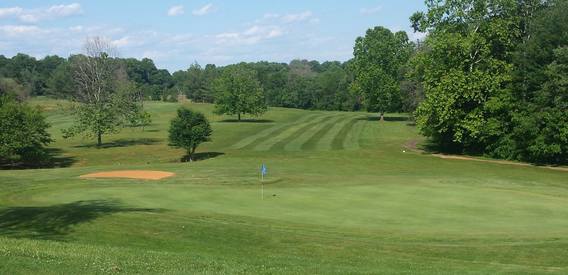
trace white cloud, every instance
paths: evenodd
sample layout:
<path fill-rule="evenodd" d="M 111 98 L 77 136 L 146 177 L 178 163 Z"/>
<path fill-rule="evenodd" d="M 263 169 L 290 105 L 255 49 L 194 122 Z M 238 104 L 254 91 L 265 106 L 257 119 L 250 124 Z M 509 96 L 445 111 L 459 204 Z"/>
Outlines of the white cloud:
<path fill-rule="evenodd" d="M 127 36 L 121 38 L 116 40 L 112 40 L 111 43 L 114 47 L 124 47 L 129 45 L 130 43 L 131 42 L 129 37 Z"/>
<path fill-rule="evenodd" d="M 0 26 L 0 32 L 3 33 L 8 36 L 26 36 L 35 35 L 40 33 L 44 33 L 45 31 L 36 26 L 20 25 L 2 25 L 4 26 Z"/>
<path fill-rule="evenodd" d="M 23 11 L 23 9 L 19 7 L 13 7 L 9 8 L 0 8 L 0 18 L 8 17 L 12 16 L 16 16 L 22 13 Z"/>
<path fill-rule="evenodd" d="M 73 3 L 68 5 L 54 5 L 50 7 L 41 9 L 24 9 L 19 7 L 1 8 L 0 11 L 0 18 L 6 18 L 13 17 L 23 22 L 30 23 L 35 23 L 43 20 L 52 19 L 77 15 L 82 13 L 81 5 L 77 3 Z"/>
<path fill-rule="evenodd" d="M 184 10 L 184 6 L 180 5 L 176 5 L 178 6 L 173 6 L 167 11 L 168 16 L 175 16 L 182 15 L 186 12 Z"/>
<path fill-rule="evenodd" d="M 46 14 L 53 16 L 60 17 L 64 17 L 78 14 L 82 13 L 81 5 L 77 3 L 71 3 L 73 4 L 65 5 L 55 5 L 50 7 L 46 10 Z"/>
<path fill-rule="evenodd" d="M 79 25 L 75 26 L 69 27 L 69 31 L 70 30 L 74 32 L 80 32 L 84 30 L 84 27 L 82 25 Z"/>
<path fill-rule="evenodd" d="M 280 14 L 274 13 L 268 13 L 264 14 L 262 18 L 256 20 L 254 24 L 258 24 L 268 22 L 275 22 L 287 24 L 304 22 L 307 21 L 315 24 L 320 22 L 319 18 L 315 17 L 311 11 L 304 11 L 299 13 Z"/>
<path fill-rule="evenodd" d="M 277 26 L 265 26 L 255 25 L 241 32 L 228 32 L 215 35 L 216 40 L 216 44 L 221 45 L 253 45 L 265 40 L 276 38 L 281 36 L 285 33 L 283 29 Z"/>
<path fill-rule="evenodd" d="M 301 13 L 291 14 L 287 14 L 281 17 L 283 21 L 283 22 L 288 23 L 297 22 L 301 22 L 306 20 L 312 17 L 312 15 L 313 15 L 311 11 L 305 11 Z"/>
<path fill-rule="evenodd" d="M 192 11 L 192 14 L 198 16 L 202 16 L 207 14 L 213 11 L 213 4 L 210 3 L 198 9 Z"/>
<path fill-rule="evenodd" d="M 382 6 L 377 6 L 375 7 L 365 8 L 361 8 L 360 11 L 360 13 L 364 15 L 368 15 L 375 14 L 381 11 L 382 10 Z"/>

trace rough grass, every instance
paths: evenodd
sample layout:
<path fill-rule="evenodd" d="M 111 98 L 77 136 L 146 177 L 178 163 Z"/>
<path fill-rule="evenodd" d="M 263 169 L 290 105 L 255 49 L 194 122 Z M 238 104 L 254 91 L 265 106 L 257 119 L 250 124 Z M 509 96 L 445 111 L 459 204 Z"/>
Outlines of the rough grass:
<path fill-rule="evenodd" d="M 200 147 L 198 153 L 217 152 L 207 159 L 192 163 L 178 163 L 184 152 L 166 146 L 167 127 L 178 105 L 169 103 L 147 103 L 155 122 L 145 131 L 127 129 L 121 133 L 105 137 L 106 148 L 92 148 L 93 140 L 78 138 L 63 141 L 60 130 L 71 121 L 53 107 L 48 113 L 56 143 L 52 145 L 74 160 L 71 167 L 60 169 L 0 171 L 0 274 L 156 273 L 199 274 L 351 274 L 355 273 L 424 274 L 567 274 L 568 267 L 568 173 L 532 167 L 439 158 L 414 152 L 402 153 L 407 140 L 419 139 L 415 129 L 403 121 L 368 121 L 364 113 L 315 112 L 274 108 L 264 118 L 267 122 L 226 122 L 230 118 L 211 115 L 211 105 L 193 104 L 188 106 L 203 112 L 211 119 L 214 130 L 213 141 Z M 139 170 L 171 171 L 177 175 L 158 182 L 121 179 L 80 180 L 79 175 L 108 170 Z M 265 197 L 261 198 L 258 170 L 260 163 L 268 164 L 268 175 L 264 183 Z M 285 151 L 285 146 L 291 143 L 303 150 Z M 56 106 L 56 101 L 37 101 L 39 105 Z"/>

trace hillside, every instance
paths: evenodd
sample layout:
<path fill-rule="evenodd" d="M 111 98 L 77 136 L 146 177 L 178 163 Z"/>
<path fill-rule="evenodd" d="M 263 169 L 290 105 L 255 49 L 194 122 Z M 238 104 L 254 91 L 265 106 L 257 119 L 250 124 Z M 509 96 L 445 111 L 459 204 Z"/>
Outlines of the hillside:
<path fill-rule="evenodd" d="M 0 171 L 0 274 L 61 273 L 303 273 L 335 274 L 356 273 L 516 273 L 568 273 L 568 173 L 543 168 L 439 158 L 428 154 L 405 150 L 405 143 L 420 139 L 415 128 L 401 115 L 389 115 L 383 123 L 366 113 L 308 111 L 273 107 L 262 119 L 238 123 L 212 113 L 212 104 L 188 104 L 190 108 L 204 112 L 214 128 L 213 141 L 198 148 L 200 162 L 180 163 L 183 152 L 167 146 L 167 130 L 178 103 L 147 102 L 145 108 L 152 114 L 153 124 L 143 129 L 125 129 L 119 134 L 104 137 L 105 148 L 96 149 L 93 140 L 77 138 L 67 140 L 61 139 L 61 129 L 69 125 L 71 119 L 60 112 L 62 102 L 41 99 L 32 103 L 42 106 L 47 113 L 55 141 L 50 146 L 60 154 L 62 168 Z M 172 171 L 176 176 L 159 181 L 115 179 L 79 179 L 80 175 L 101 171 L 134 169 Z M 268 168 L 262 200 L 258 168 L 263 162 Z"/>

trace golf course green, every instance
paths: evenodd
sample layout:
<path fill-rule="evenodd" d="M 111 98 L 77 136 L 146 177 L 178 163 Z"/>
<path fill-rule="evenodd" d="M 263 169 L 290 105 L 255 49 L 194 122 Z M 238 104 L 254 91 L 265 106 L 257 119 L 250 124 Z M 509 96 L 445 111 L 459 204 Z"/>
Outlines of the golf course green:
<path fill-rule="evenodd" d="M 205 113 L 213 128 L 212 141 L 200 145 L 196 162 L 180 163 L 184 150 L 169 147 L 167 139 L 169 123 L 180 103 L 145 102 L 145 109 L 151 113 L 153 123 L 144 129 L 134 128 L 103 137 L 104 148 L 97 148 L 93 139 L 83 138 L 63 139 L 61 130 L 71 125 L 72 119 L 61 111 L 65 102 L 39 98 L 31 102 L 44 108 L 51 126 L 50 131 L 55 140 L 50 146 L 58 155 L 56 169 L 0 170 L 0 274 L 161 273 L 197 274 L 351 274 L 355 273 L 394 274 L 568 274 L 568 172 L 532 166 L 442 158 L 410 148 L 408 144 L 424 142 L 416 128 L 401 114 L 391 114 L 383 121 L 368 113 L 311 111 L 272 107 L 264 117 L 236 122 L 232 118 L 213 114 L 213 104 L 186 104 L 189 108 Z M 109 179 L 82 179 L 81 175 L 114 170 L 150 170 L 172 172 L 175 176 L 159 180 Z M 262 198 L 259 170 L 261 163 L 268 167 Z"/>

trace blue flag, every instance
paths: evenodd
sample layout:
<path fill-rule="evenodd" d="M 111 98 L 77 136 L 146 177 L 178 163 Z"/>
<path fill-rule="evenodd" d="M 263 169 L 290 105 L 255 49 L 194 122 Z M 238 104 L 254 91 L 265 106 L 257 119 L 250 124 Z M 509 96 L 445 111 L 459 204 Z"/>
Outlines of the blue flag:
<path fill-rule="evenodd" d="M 265 164 L 262 164 L 261 167 L 261 173 L 263 176 L 267 174 L 267 168 Z"/>

